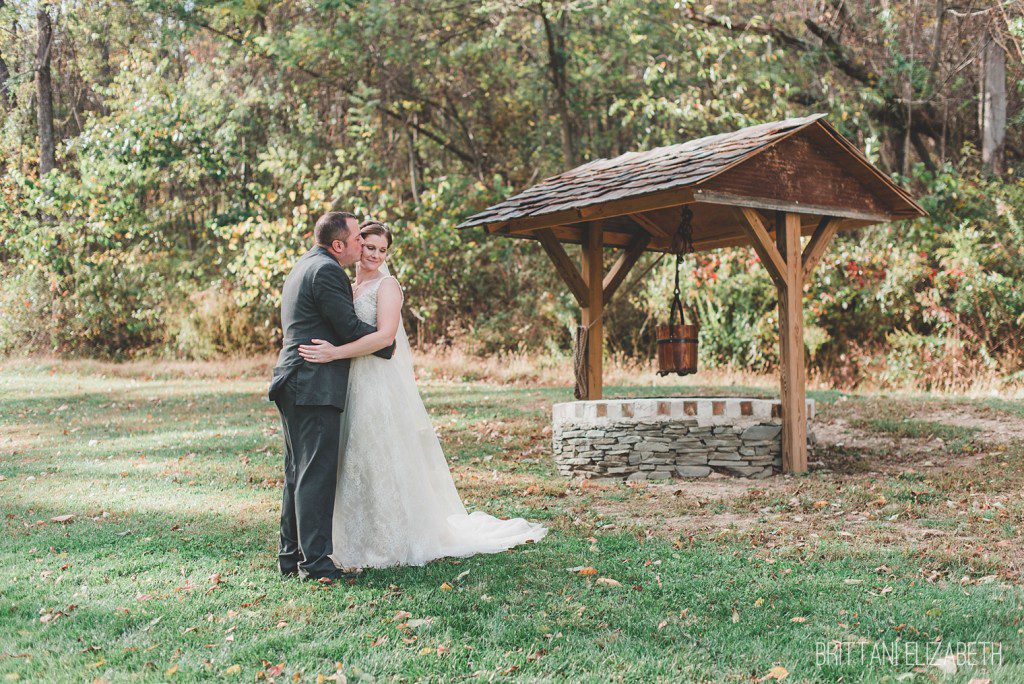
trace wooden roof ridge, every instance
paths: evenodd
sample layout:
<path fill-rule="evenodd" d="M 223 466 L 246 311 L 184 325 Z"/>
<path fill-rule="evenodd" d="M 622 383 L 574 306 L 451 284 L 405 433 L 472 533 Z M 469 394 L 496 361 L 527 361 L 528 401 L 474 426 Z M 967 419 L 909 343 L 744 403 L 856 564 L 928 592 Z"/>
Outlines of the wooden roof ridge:
<path fill-rule="evenodd" d="M 909 214 L 924 215 L 924 211 L 911 196 L 875 167 L 857 147 L 838 132 L 825 118 L 826 114 L 818 113 L 807 116 L 769 122 L 644 151 L 627 152 L 614 158 L 599 158 L 548 178 L 464 220 L 458 228 L 485 225 L 492 228 L 515 220 L 530 219 L 530 225 L 544 223 L 543 216 L 579 212 L 585 208 L 614 201 L 678 192 L 701 184 L 747 161 L 784 140 L 812 126 L 819 125 L 825 133 L 871 175 L 908 205 Z"/>

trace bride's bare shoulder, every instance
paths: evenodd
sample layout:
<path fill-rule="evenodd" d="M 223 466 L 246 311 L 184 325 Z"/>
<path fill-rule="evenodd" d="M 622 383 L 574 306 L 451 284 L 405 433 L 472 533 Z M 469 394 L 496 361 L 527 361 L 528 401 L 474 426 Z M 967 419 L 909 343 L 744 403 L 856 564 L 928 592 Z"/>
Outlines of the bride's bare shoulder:
<path fill-rule="evenodd" d="M 379 286 L 380 289 L 385 290 L 389 290 L 392 292 L 404 297 L 404 289 L 396 277 L 392 275 L 382 276 Z"/>

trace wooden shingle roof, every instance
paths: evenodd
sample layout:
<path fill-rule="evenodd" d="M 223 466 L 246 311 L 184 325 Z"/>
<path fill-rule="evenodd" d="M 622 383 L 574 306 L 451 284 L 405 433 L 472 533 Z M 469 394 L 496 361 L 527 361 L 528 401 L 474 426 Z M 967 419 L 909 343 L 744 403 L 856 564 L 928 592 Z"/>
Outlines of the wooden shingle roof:
<path fill-rule="evenodd" d="M 808 205 L 847 219 L 848 227 L 892 219 L 913 217 L 925 214 L 912 198 L 869 162 L 859 150 L 836 131 L 820 114 L 762 124 L 642 152 L 630 152 L 611 159 L 598 159 L 549 178 L 464 220 L 458 227 L 485 226 L 492 232 L 506 233 L 511 229 L 514 237 L 532 237 L 531 230 L 547 227 L 564 227 L 588 220 L 599 220 L 646 211 L 643 201 L 648 198 L 652 210 L 707 201 L 721 205 L 731 203 L 713 198 L 745 196 L 731 204 L 763 208 L 772 206 L 772 200 L 797 201 L 793 197 L 805 198 Z M 790 146 L 804 145 L 797 151 L 817 164 L 835 167 L 823 171 L 812 164 L 806 170 L 815 177 L 800 178 L 800 172 L 778 156 L 777 146 L 784 142 Z M 777 156 L 767 155 L 760 166 L 752 161 L 772 149 Z M 707 234 L 727 232 L 707 225 Z M 717 215 L 708 214 L 709 222 L 722 223 Z M 568 232 L 558 238 L 576 242 Z M 828 187 L 811 188 L 814 183 Z M 828 191 L 836 196 L 834 203 Z"/>

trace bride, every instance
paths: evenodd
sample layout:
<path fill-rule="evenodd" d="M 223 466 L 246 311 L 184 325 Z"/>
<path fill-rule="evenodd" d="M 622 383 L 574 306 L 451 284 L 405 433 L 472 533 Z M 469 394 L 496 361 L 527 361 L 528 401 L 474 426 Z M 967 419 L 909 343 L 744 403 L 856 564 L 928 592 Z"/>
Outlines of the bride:
<path fill-rule="evenodd" d="M 400 319 L 404 296 L 397 279 L 390 275 L 385 261 L 393 240 L 390 229 L 382 223 L 369 220 L 360 226 L 363 247 L 353 291 L 355 313 L 361 320 L 377 326 L 377 332 L 340 347 L 318 339 L 299 347 L 302 358 L 318 364 L 351 357 L 348 405 L 343 417 L 342 447 L 333 520 L 333 560 L 341 568 L 387 567 L 397 565 L 422 565 L 435 558 L 500 552 L 528 541 L 539 541 L 548 533 L 545 527 L 519 518 L 504 520 L 479 511 L 468 514 L 456 489 L 444 455 L 416 385 L 409 342 Z M 388 344 L 397 341 L 394 357 L 388 361 L 371 355 Z"/>

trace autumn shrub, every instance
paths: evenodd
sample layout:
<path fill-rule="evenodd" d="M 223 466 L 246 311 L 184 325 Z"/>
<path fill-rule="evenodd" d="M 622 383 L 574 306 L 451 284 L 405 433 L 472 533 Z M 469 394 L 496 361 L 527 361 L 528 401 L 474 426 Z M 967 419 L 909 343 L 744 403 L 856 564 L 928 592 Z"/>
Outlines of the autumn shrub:
<path fill-rule="evenodd" d="M 0 355 L 19 355 L 53 351 L 51 344 L 53 296 L 46 278 L 41 273 L 24 271 L 6 266 L 0 268 L 0 279 L 3 283 L 0 293 Z"/>
<path fill-rule="evenodd" d="M 192 293 L 183 304 L 178 315 L 169 316 L 166 342 L 174 355 L 181 358 L 202 360 L 237 354 L 258 354 L 274 347 L 279 335 L 277 327 L 269 321 L 254 319 L 255 307 L 248 308 L 240 305 L 228 281 L 220 281 L 211 284 L 205 289 Z"/>

